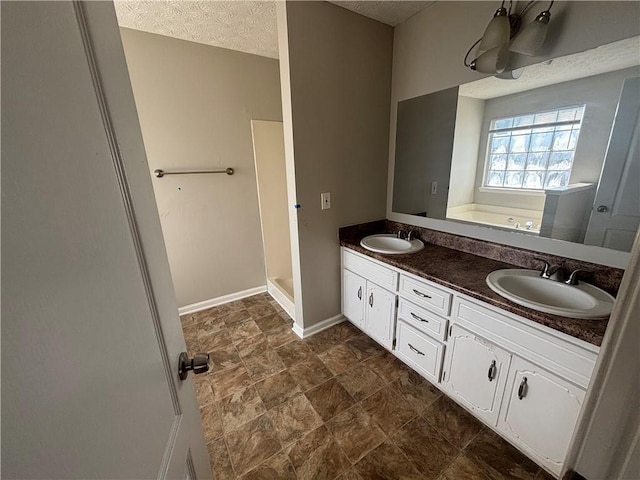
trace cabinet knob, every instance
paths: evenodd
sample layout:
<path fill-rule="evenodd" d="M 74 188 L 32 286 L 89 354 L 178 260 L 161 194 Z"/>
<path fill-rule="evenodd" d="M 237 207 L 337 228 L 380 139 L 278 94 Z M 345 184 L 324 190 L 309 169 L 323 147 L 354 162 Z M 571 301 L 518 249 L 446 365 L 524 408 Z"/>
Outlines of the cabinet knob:
<path fill-rule="evenodd" d="M 526 395 L 527 391 L 528 388 L 527 383 L 527 377 L 523 377 L 518 390 L 518 397 L 521 401 Z"/>
<path fill-rule="evenodd" d="M 488 371 L 488 378 L 490 382 L 495 378 L 496 372 L 497 371 L 496 362 L 494 359 L 491 363 L 491 364 Z"/>

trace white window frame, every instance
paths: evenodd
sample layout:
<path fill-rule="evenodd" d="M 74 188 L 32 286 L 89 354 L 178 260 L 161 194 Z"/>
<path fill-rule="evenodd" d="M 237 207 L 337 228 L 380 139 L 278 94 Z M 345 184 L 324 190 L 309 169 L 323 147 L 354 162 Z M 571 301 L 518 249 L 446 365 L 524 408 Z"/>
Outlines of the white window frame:
<path fill-rule="evenodd" d="M 577 104 L 539 111 L 515 114 L 490 119 L 488 123 L 487 142 L 485 152 L 485 157 L 482 182 L 481 187 L 478 189 L 483 192 L 516 194 L 543 195 L 546 189 L 552 188 L 543 186 L 539 189 L 528 188 L 524 187 L 494 186 L 487 185 L 490 170 L 491 150 L 493 134 L 503 132 L 511 132 L 525 130 L 534 130 L 540 128 L 554 128 L 551 143 L 552 144 L 558 127 L 569 125 L 573 126 L 578 124 L 578 136 L 573 150 L 564 150 L 567 151 L 572 151 L 573 155 L 571 167 L 569 170 L 569 178 L 575 162 L 575 155 L 582 129 L 586 106 L 585 104 Z M 501 120 L 513 119 L 524 116 L 549 114 L 554 112 L 558 113 L 570 109 L 581 110 L 579 118 L 565 121 L 556 121 L 538 124 L 528 124 L 514 127 L 492 128 L 495 123 Z M 543 180 L 546 181 L 546 174 L 552 170 L 548 170 L 548 158 L 544 169 L 545 175 Z M 528 146 L 525 154 L 536 153 L 530 151 Z M 503 171 L 505 174 L 510 171 L 505 168 Z M 523 172 L 527 172 L 525 160 L 525 166 Z M 549 150 L 549 155 L 554 151 Z M 542 171 L 541 168 L 536 171 Z"/>

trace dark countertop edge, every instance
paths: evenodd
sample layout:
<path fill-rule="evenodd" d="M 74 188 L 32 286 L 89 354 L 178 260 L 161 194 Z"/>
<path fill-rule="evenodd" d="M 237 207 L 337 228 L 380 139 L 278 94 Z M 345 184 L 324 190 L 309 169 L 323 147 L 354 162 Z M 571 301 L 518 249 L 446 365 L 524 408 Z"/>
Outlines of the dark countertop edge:
<path fill-rule="evenodd" d="M 352 238 L 340 239 L 340 245 L 391 266 L 402 270 L 468 296 L 484 302 L 526 319 L 599 347 L 602 343 L 608 319 L 581 319 L 562 317 L 541 312 L 518 305 L 498 295 L 488 288 L 485 281 L 479 288 L 464 286 L 425 272 L 410 265 L 411 258 L 421 252 L 405 255 L 396 255 L 390 256 L 369 251 L 360 246 L 360 239 Z M 492 263 L 491 268 L 481 273 L 485 278 L 492 270 L 508 268 L 523 268 L 513 265 L 504 263 L 455 250 L 457 254 L 468 260 L 472 257 L 476 258 L 478 264 Z M 425 243 L 425 248 L 448 251 L 453 251 L 445 247 Z"/>

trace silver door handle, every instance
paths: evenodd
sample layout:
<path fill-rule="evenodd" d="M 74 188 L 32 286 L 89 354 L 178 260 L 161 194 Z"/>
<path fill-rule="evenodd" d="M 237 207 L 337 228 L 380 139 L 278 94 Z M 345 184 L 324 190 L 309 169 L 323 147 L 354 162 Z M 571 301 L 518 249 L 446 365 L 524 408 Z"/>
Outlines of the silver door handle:
<path fill-rule="evenodd" d="M 372 308 L 373 306 L 373 292 L 372 292 L 369 297 L 369 304 Z"/>
<path fill-rule="evenodd" d="M 488 371 L 488 378 L 490 382 L 495 378 L 496 372 L 497 371 L 496 362 L 494 359 L 491 363 L 491 364 Z"/>
<path fill-rule="evenodd" d="M 359 300 L 363 299 L 362 298 L 362 287 L 359 287 L 357 294 Z"/>
<path fill-rule="evenodd" d="M 608 212 L 609 208 L 605 205 L 601 205 L 597 207 L 597 212 L 601 213 L 605 213 Z"/>
<path fill-rule="evenodd" d="M 408 344 L 409 348 L 413 351 L 420 355 L 426 356 L 425 355 L 425 354 L 414 347 L 410 344 Z"/>
<path fill-rule="evenodd" d="M 527 381 L 527 377 L 523 377 L 518 390 L 518 398 L 521 400 L 525 397 L 528 389 Z"/>

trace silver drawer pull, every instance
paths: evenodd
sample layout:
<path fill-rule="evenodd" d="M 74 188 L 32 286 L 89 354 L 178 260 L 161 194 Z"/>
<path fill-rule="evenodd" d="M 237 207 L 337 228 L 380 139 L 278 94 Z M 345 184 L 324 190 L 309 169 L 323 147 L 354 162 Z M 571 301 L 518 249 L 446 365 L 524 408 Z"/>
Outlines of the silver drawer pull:
<path fill-rule="evenodd" d="M 409 348 L 413 351 L 420 355 L 426 356 L 425 355 L 425 354 L 414 347 L 410 344 L 408 344 Z"/>
<path fill-rule="evenodd" d="M 421 321 L 422 322 L 428 323 L 429 321 L 425 319 L 424 319 L 412 312 L 411 311 L 411 316 L 417 320 Z"/>
<path fill-rule="evenodd" d="M 413 292 L 417 295 L 424 298 L 431 299 L 432 297 L 419 291 L 415 289 L 413 289 Z"/>
<path fill-rule="evenodd" d="M 359 287 L 357 294 L 358 299 L 361 300 L 362 298 L 362 287 Z"/>
<path fill-rule="evenodd" d="M 369 297 L 369 304 L 372 308 L 373 307 L 373 303 L 374 301 L 373 297 L 373 293 L 372 291 Z"/>

